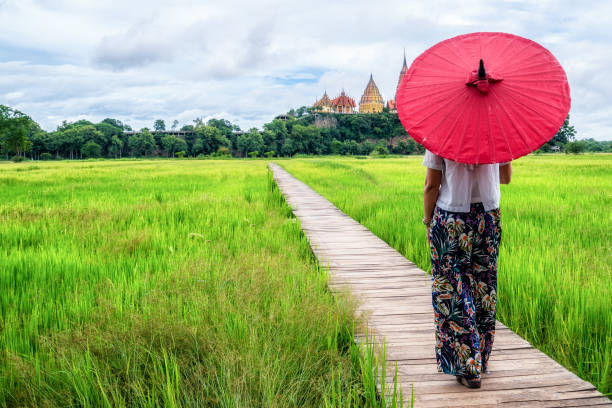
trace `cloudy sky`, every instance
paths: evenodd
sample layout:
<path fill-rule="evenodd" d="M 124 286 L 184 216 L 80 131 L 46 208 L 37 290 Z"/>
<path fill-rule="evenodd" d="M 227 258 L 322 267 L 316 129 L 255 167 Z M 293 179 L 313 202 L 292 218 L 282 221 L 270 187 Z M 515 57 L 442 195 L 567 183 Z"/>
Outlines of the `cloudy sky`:
<path fill-rule="evenodd" d="M 120 1 L 52 0 L 0 0 L 0 102 L 29 114 L 47 130 L 54 130 L 62 120 L 117 118 L 136 128 L 151 126 L 156 118 L 188 124 L 195 118 L 225 118 L 245 128 L 258 127 L 291 108 L 311 104 L 326 90 L 332 98 L 343 88 L 358 101 L 371 72 L 385 99 L 393 98 L 405 48 L 408 63 L 433 44 L 456 35 L 478 31 L 504 31 L 527 37 L 547 47 L 567 71 L 572 97 L 571 121 L 581 138 L 612 140 L 612 1 L 515 0 L 413 1 L 250 1 L 124 0 Z"/>

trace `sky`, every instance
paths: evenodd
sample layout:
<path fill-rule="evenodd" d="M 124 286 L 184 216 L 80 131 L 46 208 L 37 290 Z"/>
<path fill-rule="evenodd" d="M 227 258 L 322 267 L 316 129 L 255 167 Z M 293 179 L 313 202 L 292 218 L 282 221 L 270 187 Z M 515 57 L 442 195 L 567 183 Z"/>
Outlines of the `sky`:
<path fill-rule="evenodd" d="M 119 0 L 104 1 L 50 0 L 0 0 L 0 104 L 11 106 L 33 117 L 45 130 L 53 130 L 64 120 L 88 119 L 96 122 L 111 116 L 137 129 L 151 126 L 156 119 L 164 119 L 169 126 L 176 119 L 182 126 L 196 119 L 225 118 L 245 129 L 261 126 L 289 109 L 312 104 L 326 91 L 333 98 L 343 89 L 358 102 L 371 73 L 385 100 L 393 98 L 405 49 L 408 65 L 423 51 L 440 41 L 461 34 L 480 31 L 502 31 L 529 38 L 549 49 L 567 72 L 571 93 L 570 123 L 576 127 L 577 137 L 612 140 L 612 3 L 608 1 L 521 0 L 407 1 L 255 1 Z"/>

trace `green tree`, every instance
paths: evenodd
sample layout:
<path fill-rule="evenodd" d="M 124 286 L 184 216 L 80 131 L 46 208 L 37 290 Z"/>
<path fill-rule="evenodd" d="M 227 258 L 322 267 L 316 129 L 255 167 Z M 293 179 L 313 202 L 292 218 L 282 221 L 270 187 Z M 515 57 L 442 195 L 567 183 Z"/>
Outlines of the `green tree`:
<path fill-rule="evenodd" d="M 215 154 L 217 156 L 231 156 L 231 153 L 228 147 L 224 146 L 220 146 Z"/>
<path fill-rule="evenodd" d="M 69 122 L 65 120 L 61 122 L 63 123 L 62 124 L 58 126 L 57 130 L 60 131 L 64 131 L 72 128 L 81 126 L 94 125 L 93 123 L 87 120 L 82 119 L 74 122 Z"/>
<path fill-rule="evenodd" d="M 128 141 L 128 145 L 131 152 L 133 156 L 148 156 L 153 154 L 156 148 L 155 140 L 154 139 L 148 128 L 143 128 L 140 132 L 130 135 Z"/>
<path fill-rule="evenodd" d="M 360 153 L 364 155 L 368 155 L 375 149 L 376 145 L 370 141 L 368 140 L 367 140 L 363 142 L 361 146 Z"/>
<path fill-rule="evenodd" d="M 132 128 L 128 125 L 117 119 L 110 118 L 106 118 L 99 123 L 106 123 L 111 125 L 122 130 L 128 131 L 132 131 Z"/>
<path fill-rule="evenodd" d="M 110 151 L 113 138 L 117 137 L 120 141 L 125 137 L 124 133 L 123 128 L 114 125 L 106 121 L 103 121 L 94 125 L 96 130 L 102 133 L 103 137 L 103 143 L 99 145 L 101 146 L 103 155 L 113 156 L 115 154 Z"/>
<path fill-rule="evenodd" d="M 166 126 L 164 120 L 160 119 L 157 119 L 154 123 L 154 131 L 158 132 L 167 130 L 166 129 Z"/>
<path fill-rule="evenodd" d="M 274 119 L 271 123 L 264 124 L 264 131 L 262 136 L 264 141 L 265 150 L 269 150 L 280 151 L 285 139 L 289 136 L 289 132 L 286 125 L 284 121 L 278 119 Z"/>
<path fill-rule="evenodd" d="M 287 137 L 281 147 L 281 154 L 284 156 L 293 156 L 296 152 L 296 148 L 292 138 L 291 137 Z"/>
<path fill-rule="evenodd" d="M 31 145 L 28 139 L 28 135 L 30 131 L 30 127 L 33 122 L 28 116 L 19 111 L 0 104 L 0 149 L 7 157 L 10 153 L 20 157 L 27 149 Z"/>
<path fill-rule="evenodd" d="M 33 160 L 40 159 L 40 154 L 41 154 L 49 150 L 49 138 L 47 133 L 41 130 L 33 133 L 29 136 L 29 140 L 31 144 L 30 152 Z"/>
<path fill-rule="evenodd" d="M 110 144 L 108 150 L 109 155 L 110 155 L 115 158 L 119 157 L 119 159 L 122 155 L 122 152 L 124 144 L 124 142 L 117 136 L 112 136 Z"/>
<path fill-rule="evenodd" d="M 373 155 L 388 155 L 389 153 L 388 149 L 384 142 L 381 139 L 376 145 L 374 149 L 371 153 Z"/>
<path fill-rule="evenodd" d="M 238 136 L 237 141 L 237 149 L 239 153 L 242 157 L 246 157 L 250 152 L 258 151 L 256 152 L 261 152 L 264 144 L 262 136 L 256 128 L 252 128 L 249 132 Z"/>
<path fill-rule="evenodd" d="M 567 153 L 577 154 L 585 152 L 588 144 L 585 141 L 581 140 L 577 141 L 568 142 L 564 147 L 564 151 Z"/>
<path fill-rule="evenodd" d="M 304 116 L 307 112 L 307 107 L 305 106 L 300 106 L 295 112 L 297 117 L 300 118 Z"/>
<path fill-rule="evenodd" d="M 355 155 L 359 153 L 359 144 L 354 140 L 346 140 L 343 144 L 341 149 L 341 153 L 345 155 Z"/>
<path fill-rule="evenodd" d="M 87 158 L 96 158 L 101 156 L 101 152 L 102 150 L 100 145 L 99 145 L 95 142 L 90 140 L 86 143 L 83 146 L 81 150 L 83 156 Z"/>
<path fill-rule="evenodd" d="M 123 123 L 119 120 L 110 118 L 105 118 L 101 123 L 105 123 L 111 125 L 114 129 L 111 134 L 107 134 L 110 136 L 109 143 L 113 135 L 117 136 L 121 140 L 122 144 L 122 150 L 118 153 L 120 158 L 123 154 L 127 154 L 128 142 L 129 136 L 124 132 L 133 130 L 129 125 Z M 97 129 L 104 133 L 108 132 L 102 129 Z M 109 152 L 108 155 L 112 156 L 113 154 Z"/>
<path fill-rule="evenodd" d="M 61 141 L 62 150 L 66 153 L 68 153 L 64 155 L 71 159 L 75 159 L 79 158 L 78 151 L 79 153 L 83 144 L 83 138 L 81 132 L 75 127 L 69 127 L 61 131 L 57 134 Z"/>
<path fill-rule="evenodd" d="M 305 125 L 297 124 L 292 127 L 291 133 L 297 152 L 308 154 L 323 154 L 328 153 L 331 149 L 331 142 L 327 141 L 327 143 L 322 139 L 321 129 L 320 129 L 313 125 Z"/>
<path fill-rule="evenodd" d="M 209 120 L 206 124 L 208 126 L 214 127 L 220 130 L 225 137 L 230 141 L 231 145 L 229 147 L 237 150 L 237 135 L 234 133 L 241 130 L 239 129 L 241 128 L 227 120 L 223 119 L 213 119 L 215 118 Z"/>
<path fill-rule="evenodd" d="M 175 157 L 175 153 L 180 151 L 184 152 L 187 148 L 187 144 L 184 140 L 172 135 L 167 135 L 162 138 L 162 145 L 168 157 Z"/>
<path fill-rule="evenodd" d="M 550 152 L 554 146 L 558 146 L 562 150 L 564 150 L 564 147 L 567 143 L 575 140 L 576 132 L 574 126 L 570 125 L 569 118 L 570 120 L 569 114 L 563 124 L 555 136 L 541 147 L 540 147 L 539 151 L 546 152 Z"/>
<path fill-rule="evenodd" d="M 155 141 L 153 137 L 148 128 L 145 128 L 141 130 L 142 138 L 142 149 L 144 155 L 147 156 L 153 155 L 156 149 L 156 146 Z"/>
<path fill-rule="evenodd" d="M 94 125 L 86 125 L 73 128 L 75 131 L 79 132 L 84 144 L 90 141 L 94 142 L 101 147 L 106 147 L 110 140 L 112 136 L 106 136 L 103 132 L 98 130 Z"/>
<path fill-rule="evenodd" d="M 220 147 L 231 147 L 231 142 L 225 135 L 223 131 L 216 127 L 201 124 L 203 125 L 196 125 L 194 132 L 196 138 L 192 148 L 192 153 L 194 156 L 200 154 L 211 154 L 217 152 Z"/>
<path fill-rule="evenodd" d="M 334 154 L 340 154 L 342 153 L 342 149 L 343 143 L 338 140 L 334 138 L 331 143 L 331 152 Z"/>

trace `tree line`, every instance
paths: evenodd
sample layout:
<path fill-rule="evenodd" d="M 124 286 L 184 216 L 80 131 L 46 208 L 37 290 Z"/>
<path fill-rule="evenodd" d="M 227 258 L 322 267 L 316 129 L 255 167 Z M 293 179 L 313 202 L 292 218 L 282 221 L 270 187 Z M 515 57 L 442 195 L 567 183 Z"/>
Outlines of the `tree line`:
<path fill-rule="evenodd" d="M 425 150 L 406 133 L 396 114 L 385 109 L 378 114 L 337 114 L 318 112 L 309 107 L 295 108 L 265 124 L 262 131 L 253 128 L 243 132 L 239 126 L 223 119 L 211 119 L 206 122 L 197 117 L 192 124 L 179 127 L 178 121 L 173 121 L 171 129 L 167 129 L 165 121 L 161 119 L 155 121 L 151 129 L 145 127 L 137 131 L 117 119 L 107 118 L 97 123 L 84 120 L 64 122 L 53 131 L 47 132 L 26 114 L 0 104 L 0 156 L 17 160 L 28 158 L 35 160 L 65 159 L 141 157 L 217 157 L 221 156 L 250 157 L 293 156 L 297 154 L 316 155 L 339 154 L 343 155 L 396 154 L 422 154 Z M 556 136 L 543 146 L 540 151 L 566 151 L 576 153 L 582 151 L 612 151 L 612 142 L 600 142 L 590 139 L 575 142 L 575 131 L 568 118 Z"/>
<path fill-rule="evenodd" d="M 166 133 L 164 120 L 156 120 L 152 131 L 147 128 L 134 132 L 130 126 L 116 119 L 108 118 L 96 123 L 85 120 L 70 122 L 65 121 L 53 131 L 47 132 L 41 129 L 39 125 L 28 116 L 14 109 L 0 105 L 0 155 L 17 160 L 28 158 L 35 160 L 97 158 L 148 157 L 160 156 L 164 157 L 191 156 L 217 154 L 230 155 L 230 146 L 236 142 L 233 132 L 240 129 L 228 121 L 221 119 L 212 119 L 205 123 L 200 119 L 196 119 L 192 125 L 187 125 L 179 129 L 186 134 L 182 137 Z"/>

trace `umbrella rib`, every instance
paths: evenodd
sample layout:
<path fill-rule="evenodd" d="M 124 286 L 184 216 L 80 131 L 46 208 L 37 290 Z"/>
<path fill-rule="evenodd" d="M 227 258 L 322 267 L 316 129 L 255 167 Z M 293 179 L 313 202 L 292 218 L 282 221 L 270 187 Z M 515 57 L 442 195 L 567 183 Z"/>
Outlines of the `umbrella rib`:
<path fill-rule="evenodd" d="M 450 64 L 463 69 L 464 67 L 461 66 L 453 61 L 450 60 L 440 55 L 433 51 L 432 50 L 431 54 L 449 63 Z"/>
<path fill-rule="evenodd" d="M 463 132 L 461 132 L 461 139 L 460 139 L 458 144 L 456 145 L 459 147 L 461 146 L 465 137 L 466 131 L 469 121 L 465 121 Z M 473 112 L 474 108 L 474 104 L 469 104 L 467 105 L 471 108 L 471 112 Z M 469 116 L 471 116 L 470 114 Z"/>
<path fill-rule="evenodd" d="M 405 85 L 404 88 L 407 89 L 413 89 L 425 87 L 429 87 L 437 85 L 444 85 L 455 84 L 458 82 L 455 80 L 453 81 L 448 81 L 442 82 L 438 81 L 413 83 Z"/>
<path fill-rule="evenodd" d="M 520 81 L 520 83 L 544 82 L 559 82 L 565 79 L 566 78 L 551 78 L 551 77 L 544 79 L 511 79 L 507 77 L 503 79 L 506 80 L 506 83 L 510 81 Z M 518 78 L 517 74 L 516 76 L 515 74 L 514 78 Z"/>
<path fill-rule="evenodd" d="M 537 89 L 537 92 L 541 94 L 547 94 L 553 96 L 558 97 L 561 95 L 557 92 L 555 92 L 544 89 Z M 535 89 L 531 87 L 522 86 L 513 84 L 512 87 L 511 85 L 512 90 L 521 89 L 529 91 L 533 91 Z M 531 96 L 528 98 L 533 99 Z"/>
<path fill-rule="evenodd" d="M 531 47 L 532 45 L 533 44 L 529 43 L 526 45 L 518 51 L 514 52 L 511 56 L 506 56 L 505 59 L 507 61 L 512 61 L 513 58 L 517 55 L 519 55 L 526 50 L 526 49 Z M 505 66 L 504 69 L 506 69 Z M 510 64 L 513 65 L 515 64 Z"/>
<path fill-rule="evenodd" d="M 490 115 L 487 109 L 486 115 L 486 119 L 488 134 L 488 139 L 489 155 L 490 161 L 495 162 L 495 152 L 493 148 L 492 136 L 491 131 Z"/>
<path fill-rule="evenodd" d="M 413 75 L 414 77 L 423 78 L 444 78 L 448 79 L 450 75 L 446 74 L 442 74 L 442 73 L 439 75 L 427 75 L 421 74 L 417 75 Z"/>
<path fill-rule="evenodd" d="M 507 93 L 509 97 L 512 97 L 511 93 L 514 93 L 525 97 L 532 101 L 536 101 L 537 102 L 550 107 L 554 109 L 562 111 L 563 109 L 559 107 L 542 100 L 531 95 L 528 95 L 515 89 L 507 89 Z M 522 103 L 520 104 L 526 107 L 528 106 Z"/>
<path fill-rule="evenodd" d="M 501 123 L 499 119 L 498 113 L 498 109 L 493 109 L 492 110 L 501 133 L 504 141 L 507 147 L 509 152 L 512 159 L 514 158 L 514 153 L 513 155 L 512 149 L 508 141 L 504 128 Z M 499 99 L 495 92 L 491 92 L 493 93 L 490 93 L 495 104 L 501 108 L 499 101 Z"/>
<path fill-rule="evenodd" d="M 478 109 L 477 111 L 478 115 L 478 119 L 477 123 L 478 125 L 478 129 L 475 136 L 475 144 L 476 146 L 474 158 L 476 162 L 476 163 L 473 164 L 478 164 L 478 157 L 480 148 L 481 136 L 481 128 L 482 122 L 481 117 L 482 113 L 482 109 Z M 479 98 L 478 104 L 482 107 L 484 102 L 484 98 Z"/>
<path fill-rule="evenodd" d="M 420 66 L 418 72 L 414 73 L 414 71 L 412 76 L 424 76 L 428 74 L 438 74 L 447 78 L 450 76 L 459 78 L 459 77 L 463 79 L 466 75 L 468 71 L 462 70 L 458 70 L 450 72 L 447 70 L 439 69 L 439 64 L 432 63 L 426 66 Z"/>
<path fill-rule="evenodd" d="M 542 50 L 537 49 L 535 53 L 527 55 L 523 58 L 522 59 L 514 60 L 509 64 L 508 64 L 506 68 L 510 71 L 511 71 L 513 67 L 518 66 L 527 60 L 531 60 L 537 58 L 542 54 L 548 55 L 548 53 Z M 540 64 L 550 64 L 550 60 L 542 63 Z M 521 69 L 525 69 L 522 66 Z"/>
<path fill-rule="evenodd" d="M 411 125 L 410 129 L 406 131 L 409 133 L 414 127 L 419 125 L 437 112 L 437 111 L 433 111 L 428 115 L 422 118 L 412 126 Z M 452 102 L 463 94 L 459 94 L 455 97 L 450 99 L 443 105 L 438 108 L 438 112 L 440 110 L 451 103 Z M 428 109 L 429 106 L 424 107 Z M 414 111 L 417 112 L 419 111 Z"/>
<path fill-rule="evenodd" d="M 447 118 L 453 113 L 460 109 L 466 110 L 467 104 L 457 104 L 454 109 L 450 110 L 438 123 L 435 127 L 431 129 L 432 135 L 439 128 L 446 118 Z M 447 134 L 446 134 L 445 138 L 442 142 L 440 150 L 443 150 L 446 143 L 449 139 L 452 132 L 456 126 L 461 115 L 456 115 L 456 118 L 451 128 Z M 464 99 L 467 99 L 467 95 L 464 94 Z"/>
<path fill-rule="evenodd" d="M 543 116 L 540 112 L 518 100 L 511 95 L 507 93 L 507 97 L 513 100 L 516 104 L 521 106 L 528 110 L 532 111 L 533 112 L 541 118 L 548 122 L 550 121 L 550 118 Z M 524 122 L 535 132 L 533 133 L 539 134 L 540 132 L 536 129 L 532 127 L 529 121 Z"/>
<path fill-rule="evenodd" d="M 550 61 L 541 61 L 543 62 L 538 62 L 534 64 L 522 66 L 520 68 L 521 71 L 527 70 L 532 68 L 541 66 L 550 67 L 551 64 Z M 512 71 L 512 67 L 518 64 L 513 63 L 509 65 L 503 67 L 508 69 L 508 71 Z M 527 58 L 523 59 L 526 60 Z"/>
<path fill-rule="evenodd" d="M 454 42 L 450 42 L 450 47 L 448 41 L 442 43 L 444 47 L 455 54 L 457 57 L 459 61 L 465 62 L 465 66 L 462 68 L 466 68 L 470 73 L 474 68 L 475 67 L 469 67 L 467 61 L 467 57 L 462 53 L 460 48 L 456 47 Z"/>
<path fill-rule="evenodd" d="M 528 72 L 520 72 L 513 74 L 506 75 L 505 74 L 504 79 L 509 78 L 513 78 L 525 76 L 531 77 L 536 74 L 546 74 L 555 73 L 559 73 L 561 72 L 557 69 L 553 69 L 544 71 Z"/>
<path fill-rule="evenodd" d="M 491 59 L 496 60 L 501 56 L 505 54 L 508 49 L 513 45 L 513 41 L 506 41 L 506 45 L 505 46 L 499 53 L 495 54 L 492 53 L 491 55 Z"/>
<path fill-rule="evenodd" d="M 457 91 L 454 89 L 446 89 L 444 90 L 438 91 L 434 93 L 433 92 L 428 95 L 429 96 L 437 96 L 443 94 L 449 94 L 454 93 Z M 413 102 L 419 100 L 423 98 L 423 96 L 416 96 L 416 97 L 409 99 L 402 99 L 402 103 L 408 103 Z"/>
<path fill-rule="evenodd" d="M 526 148 L 528 150 L 529 150 L 529 146 L 525 139 L 521 129 L 517 126 L 515 121 L 512 115 L 510 115 L 508 111 L 506 109 L 503 104 L 499 103 L 498 106 L 499 106 L 501 111 L 504 112 L 510 121 L 510 122 L 516 131 L 519 136 L 521 141 Z"/>

